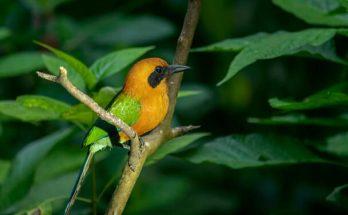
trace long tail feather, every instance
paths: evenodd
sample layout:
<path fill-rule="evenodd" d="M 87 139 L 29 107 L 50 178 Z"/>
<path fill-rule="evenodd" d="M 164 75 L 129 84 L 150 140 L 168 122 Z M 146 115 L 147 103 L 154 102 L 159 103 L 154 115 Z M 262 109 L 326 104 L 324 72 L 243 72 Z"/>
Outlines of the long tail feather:
<path fill-rule="evenodd" d="M 69 215 L 73 205 L 81 188 L 85 177 L 88 171 L 91 161 L 93 157 L 94 153 L 89 150 L 88 151 L 88 152 L 83 165 L 80 171 L 80 173 L 75 183 L 74 187 L 70 196 L 69 201 L 65 209 L 65 215 Z"/>

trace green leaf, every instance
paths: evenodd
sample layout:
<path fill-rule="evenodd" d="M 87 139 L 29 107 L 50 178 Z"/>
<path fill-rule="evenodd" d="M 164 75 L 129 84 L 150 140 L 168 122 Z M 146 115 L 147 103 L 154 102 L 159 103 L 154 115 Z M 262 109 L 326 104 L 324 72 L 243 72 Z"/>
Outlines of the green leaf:
<path fill-rule="evenodd" d="M 6 29 L 8 28 L 0 27 L 0 40 L 4 39 L 11 35 L 11 34 L 10 30 Z"/>
<path fill-rule="evenodd" d="M 298 102 L 294 101 L 282 100 L 275 98 L 270 99 L 269 102 L 272 108 L 288 111 L 308 110 L 328 107 L 337 106 L 344 106 L 348 105 L 348 95 L 341 91 L 348 90 L 348 83 L 342 83 L 326 89 L 308 97 L 303 100 Z"/>
<path fill-rule="evenodd" d="M 50 135 L 42 138 L 27 145 L 22 150 L 18 152 L 13 161 L 10 173 L 7 178 L 6 178 L 0 191 L 0 210 L 6 209 L 10 206 L 15 202 L 24 196 L 29 190 L 31 186 L 36 169 L 40 162 L 51 150 L 54 146 L 65 139 L 73 133 L 73 129 L 69 128 L 70 129 L 64 129 Z"/>
<path fill-rule="evenodd" d="M 154 163 L 159 160 L 163 159 L 166 156 L 175 152 L 176 152 L 192 143 L 201 138 L 209 135 L 209 133 L 194 133 L 192 134 L 188 134 L 174 139 L 169 141 L 166 143 L 160 146 L 157 151 L 148 158 L 145 165 L 149 165 Z"/>
<path fill-rule="evenodd" d="M 97 81 L 95 75 L 89 70 L 87 66 L 80 61 L 74 57 L 66 53 L 52 47 L 48 45 L 35 41 L 35 43 L 49 50 L 62 59 L 67 63 L 78 73 L 79 73 L 84 80 L 87 85 L 87 86 L 90 90 L 92 88 L 96 85 Z"/>
<path fill-rule="evenodd" d="M 55 120 L 60 119 L 61 114 L 51 110 L 35 107 L 31 108 L 23 105 L 18 102 L 14 101 L 0 101 L 0 114 L 18 119 L 23 121 L 30 122 L 35 122 L 45 120 Z"/>
<path fill-rule="evenodd" d="M 274 116 L 267 118 L 248 118 L 248 122 L 251 123 L 259 124 L 272 125 L 315 125 L 320 126 L 347 127 L 348 125 L 348 119 L 346 116 L 332 117 L 326 117 L 328 118 L 320 117 L 308 117 L 302 114 L 292 114 L 290 115 L 278 116 Z"/>
<path fill-rule="evenodd" d="M 30 108 L 41 108 L 47 110 L 49 110 L 56 113 L 63 113 L 69 109 L 70 105 L 55 99 L 48 97 L 44 96 L 30 95 L 23 95 L 25 96 L 20 96 L 16 98 L 16 101 L 23 105 L 24 106 Z"/>
<path fill-rule="evenodd" d="M 302 51 L 307 50 L 304 48 L 311 47 L 317 47 L 322 45 L 329 40 L 335 35 L 336 31 L 335 29 L 308 29 L 303 31 L 295 32 L 277 32 L 249 45 L 240 52 L 235 58 L 230 65 L 227 75 L 217 84 L 220 85 L 224 83 L 238 73 L 242 69 L 247 66 L 259 60 L 266 59 L 270 59 L 286 55 L 292 55 Z"/>
<path fill-rule="evenodd" d="M 348 156 L 348 132 L 344 133 L 342 133 L 329 137 L 326 142 L 326 145 L 321 147 L 320 149 L 333 154 L 340 156 Z"/>
<path fill-rule="evenodd" d="M 348 14 L 344 12 L 340 13 L 334 11 L 339 9 L 340 5 L 337 0 L 290 0 L 292 1 L 286 0 L 273 0 L 273 3 L 288 12 L 293 14 L 297 17 L 311 24 L 325 25 L 332 26 L 348 26 Z"/>
<path fill-rule="evenodd" d="M 192 162 L 197 163 L 207 162 L 224 165 L 236 169 L 250 167 L 256 167 L 302 163 L 325 162 L 316 156 L 302 144 L 294 139 L 285 137 L 257 134 L 251 134 L 246 136 L 234 135 L 217 138 L 207 142 L 191 150 L 184 152 L 180 156 Z"/>
<path fill-rule="evenodd" d="M 36 70 L 45 67 L 41 58 L 41 54 L 37 52 L 24 52 L 22 53 L 17 53 L 5 56 L 5 57 L 0 58 L 0 78 L 3 77 L 10 77 L 24 74 L 29 73 Z"/>
<path fill-rule="evenodd" d="M 59 70 L 60 66 L 62 66 L 66 68 L 68 72 L 68 77 L 69 79 L 74 85 L 75 86 L 81 90 L 85 90 L 86 86 L 86 85 L 83 79 L 77 71 L 69 64 L 63 60 L 62 60 L 59 58 L 49 55 L 44 54 L 42 55 L 43 63 L 44 61 L 46 67 L 51 73 L 55 75 L 59 75 Z"/>
<path fill-rule="evenodd" d="M 11 166 L 11 162 L 7 160 L 0 160 L 0 185 L 1 185 L 8 174 Z"/>
<path fill-rule="evenodd" d="M 335 188 L 326 198 L 329 202 L 330 201 L 336 202 L 343 203 L 345 206 L 348 200 L 348 184 L 346 184 Z"/>
<path fill-rule="evenodd" d="M 193 90 L 180 90 L 178 94 L 178 98 L 180 98 L 192 96 L 198 95 L 202 93 L 201 91 Z"/>
<path fill-rule="evenodd" d="M 148 47 L 130 48 L 116 51 L 109 54 L 97 60 L 90 68 L 90 69 L 97 79 L 97 81 L 99 81 L 109 76 L 119 72 L 126 67 L 130 65 L 130 64 L 150 50 L 154 49 L 153 45 Z"/>
<path fill-rule="evenodd" d="M 249 45 L 259 41 L 260 39 L 264 38 L 270 34 L 261 32 L 255 34 L 240 38 L 228 39 L 209 45 L 202 47 L 192 49 L 192 52 L 212 52 L 221 51 L 234 52 L 238 52 L 240 51 Z"/>

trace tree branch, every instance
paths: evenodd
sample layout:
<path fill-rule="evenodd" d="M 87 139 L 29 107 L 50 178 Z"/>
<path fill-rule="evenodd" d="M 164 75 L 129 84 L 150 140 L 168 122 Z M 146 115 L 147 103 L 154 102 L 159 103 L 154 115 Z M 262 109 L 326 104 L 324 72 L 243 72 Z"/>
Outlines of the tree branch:
<path fill-rule="evenodd" d="M 130 195 L 143 167 L 147 157 L 156 151 L 159 146 L 169 140 L 175 137 L 183 134 L 198 127 L 193 126 L 183 127 L 171 129 L 170 125 L 171 123 L 175 107 L 177 95 L 179 90 L 182 78 L 182 74 L 173 75 L 168 81 L 169 85 L 169 96 L 170 102 L 168 112 L 166 117 L 159 127 L 154 130 L 143 138 L 145 145 L 142 156 L 139 157 L 134 172 L 130 170 L 127 164 L 124 169 L 120 180 L 117 187 L 114 192 L 107 213 L 109 215 L 120 215 L 122 214 Z M 188 7 L 181 33 L 178 40 L 174 59 L 174 63 L 184 65 L 186 64 L 191 45 L 196 27 L 198 22 L 201 3 L 201 0 L 188 0 Z"/>

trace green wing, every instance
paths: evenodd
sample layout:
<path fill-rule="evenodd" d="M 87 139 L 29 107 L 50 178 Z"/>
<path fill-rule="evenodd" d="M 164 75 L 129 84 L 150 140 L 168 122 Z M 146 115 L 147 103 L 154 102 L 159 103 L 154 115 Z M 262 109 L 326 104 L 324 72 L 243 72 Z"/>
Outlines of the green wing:
<path fill-rule="evenodd" d="M 122 93 L 120 93 L 114 100 L 107 110 L 119 118 L 126 123 L 131 126 L 137 122 L 140 116 L 141 105 L 139 101 L 133 98 Z M 101 145 L 111 145 L 107 132 L 101 128 L 94 125 L 90 130 L 84 141 L 83 146 L 87 146 L 93 143 L 97 143 Z M 116 129 L 118 128 L 113 128 Z"/>

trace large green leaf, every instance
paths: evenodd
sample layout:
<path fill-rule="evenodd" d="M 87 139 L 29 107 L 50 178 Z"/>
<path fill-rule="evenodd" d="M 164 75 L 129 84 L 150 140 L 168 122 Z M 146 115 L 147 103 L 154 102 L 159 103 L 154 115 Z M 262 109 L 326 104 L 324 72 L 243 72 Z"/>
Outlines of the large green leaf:
<path fill-rule="evenodd" d="M 29 190 L 31 186 L 36 169 L 40 162 L 51 150 L 54 146 L 72 134 L 73 129 L 69 128 L 70 129 L 64 129 L 45 137 L 31 143 L 30 143 L 19 152 L 18 152 L 13 161 L 10 173 L 3 183 L 0 192 L 0 211 L 4 210 L 10 206 L 15 202 L 24 196 Z"/>
<path fill-rule="evenodd" d="M 18 102 L 14 101 L 0 101 L 0 114 L 17 119 L 24 121 L 31 122 L 35 122 L 45 120 L 55 120 L 60 119 L 60 113 L 47 109 L 40 108 L 36 107 L 31 108 L 23 105 Z"/>
<path fill-rule="evenodd" d="M 190 161 L 196 163 L 209 162 L 224 165 L 236 169 L 241 168 L 266 166 L 302 163 L 317 162 L 322 162 L 324 161 L 316 156 L 302 144 L 294 139 L 285 137 L 257 134 L 251 134 L 245 136 L 235 135 L 217 138 L 207 142 L 191 150 L 182 153 L 181 156 Z"/>
<path fill-rule="evenodd" d="M 43 54 L 42 57 L 43 60 L 47 69 L 53 74 L 55 75 L 59 75 L 59 70 L 60 66 L 62 66 L 66 68 L 68 72 L 68 77 L 69 79 L 74 85 L 75 86 L 81 90 L 85 90 L 86 86 L 85 82 L 84 81 L 78 72 L 69 64 L 63 60 L 59 58 L 49 55 Z"/>
<path fill-rule="evenodd" d="M 24 121 L 33 122 L 45 120 L 54 120 L 61 119 L 63 113 L 69 109 L 70 105 L 67 104 L 49 97 L 32 95 L 27 95 L 25 96 L 21 96 L 17 97 L 16 101 L 0 101 L 0 113 L 6 116 L 12 117 Z"/>
<path fill-rule="evenodd" d="M 80 61 L 74 57 L 64 52 L 54 48 L 46 44 L 41 43 L 36 41 L 35 43 L 49 50 L 62 59 L 72 67 L 78 73 L 79 73 L 84 80 L 87 85 L 88 88 L 90 89 L 94 87 L 96 85 L 97 81 L 95 75 L 89 70 L 87 66 Z"/>
<path fill-rule="evenodd" d="M 269 100 L 270 105 L 274 108 L 284 110 L 290 111 L 291 110 L 305 110 L 321 108 L 340 105 L 348 105 L 348 95 L 338 92 L 334 92 L 332 93 L 327 95 L 322 97 L 323 98 L 308 98 L 304 100 L 299 102 L 291 101 L 281 100 L 277 98 L 273 98 Z"/>
<path fill-rule="evenodd" d="M 160 146 L 157 151 L 149 157 L 146 161 L 146 165 L 148 165 L 152 164 L 170 154 L 176 152 L 192 143 L 201 138 L 210 134 L 207 133 L 195 133 L 191 134 L 188 134 L 174 139 Z"/>
<path fill-rule="evenodd" d="M 332 26 L 348 26 L 348 13 L 344 12 L 335 12 L 339 9 L 340 5 L 338 0 L 290 0 L 292 1 L 286 0 L 273 0 L 273 3 L 277 5 L 286 11 L 293 14 L 299 18 L 311 24 L 316 24 Z"/>
<path fill-rule="evenodd" d="M 91 72 L 96 76 L 98 81 L 99 81 L 107 77 L 120 71 L 131 64 L 133 62 L 138 58 L 143 55 L 150 50 L 154 48 L 152 45 L 148 47 L 130 48 L 116 51 L 109 54 L 97 60 L 90 68 Z"/>
<path fill-rule="evenodd" d="M 248 36 L 241 38 L 228 39 L 209 45 L 192 49 L 193 52 L 212 52 L 221 51 L 236 52 L 240 51 L 249 45 L 259 41 L 260 39 L 264 38 L 270 34 L 266 33 L 260 32 L 262 33 L 257 33 L 253 35 Z"/>
<path fill-rule="evenodd" d="M 274 116 L 267 118 L 248 118 L 248 122 L 251 123 L 259 124 L 272 125 L 311 125 L 326 126 L 343 127 L 347 127 L 348 125 L 348 117 L 346 116 L 332 117 L 308 117 L 302 114 L 290 114 L 292 115 Z"/>
<path fill-rule="evenodd" d="M 304 51 L 309 47 L 317 47 L 322 45 L 327 42 L 335 35 L 336 31 L 335 29 L 308 29 L 303 31 L 295 32 L 277 32 L 273 34 L 266 37 L 262 38 L 256 42 L 249 45 L 240 52 L 235 58 L 230 65 L 227 75 L 217 84 L 220 85 L 228 80 L 238 73 L 242 69 L 247 66 L 259 60 L 266 59 L 270 59 L 286 55 L 290 55 L 298 53 Z"/>
<path fill-rule="evenodd" d="M 17 53 L 5 56 L 5 57 L 0 58 L 0 78 L 3 77 L 9 77 L 28 73 L 32 72 L 36 70 L 45 67 L 41 58 L 41 54 L 37 52 L 24 52 L 22 53 Z"/>
<path fill-rule="evenodd" d="M 24 95 L 16 98 L 16 101 L 23 105 L 24 106 L 30 108 L 41 108 L 47 110 L 49 110 L 56 113 L 63 113 L 69 109 L 70 105 L 58 100 L 49 97 L 36 95 Z"/>

